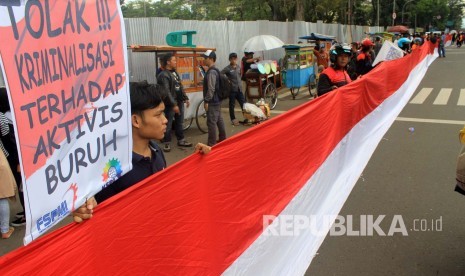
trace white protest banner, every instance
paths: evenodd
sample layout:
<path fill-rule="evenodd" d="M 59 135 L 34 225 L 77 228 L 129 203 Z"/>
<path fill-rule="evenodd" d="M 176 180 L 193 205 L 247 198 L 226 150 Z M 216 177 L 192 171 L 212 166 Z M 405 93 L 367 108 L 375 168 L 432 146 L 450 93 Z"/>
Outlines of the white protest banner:
<path fill-rule="evenodd" d="M 382 46 L 374 61 L 372 65 L 375 66 L 380 62 L 384 61 L 397 59 L 403 57 L 404 55 L 403 51 L 395 44 L 389 41 L 385 41 Z"/>
<path fill-rule="evenodd" d="M 93 195 L 131 169 L 131 152 L 132 145 L 130 119 L 130 107 L 127 74 L 127 57 L 124 24 L 118 0 L 78 0 L 72 1 L 46 0 L 40 1 L 0 0 L 0 60 L 10 98 L 22 172 L 26 214 L 26 229 L 25 244 L 29 243 L 57 223 Z"/>

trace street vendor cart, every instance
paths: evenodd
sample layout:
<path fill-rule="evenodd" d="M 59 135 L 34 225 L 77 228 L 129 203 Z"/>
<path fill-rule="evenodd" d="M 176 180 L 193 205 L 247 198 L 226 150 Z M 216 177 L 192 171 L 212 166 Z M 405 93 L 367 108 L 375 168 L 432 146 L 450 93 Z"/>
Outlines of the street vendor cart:
<path fill-rule="evenodd" d="M 326 49 L 330 49 L 335 37 L 316 33 L 311 33 L 310 35 L 298 37 L 302 39 L 308 40 L 306 44 L 294 44 L 284 45 L 285 52 L 284 61 L 286 85 L 289 88 L 294 100 L 300 90 L 300 88 L 306 85 L 308 88 L 309 94 L 314 98 L 318 97 L 316 89 L 319 74 L 318 71 L 318 67 L 314 53 L 314 49 L 317 44 L 321 47 L 323 43 Z"/>
<path fill-rule="evenodd" d="M 257 69 L 251 70 L 245 73 L 246 79 L 246 91 L 245 91 L 247 100 L 255 100 L 263 98 L 265 102 L 271 108 L 269 109 L 274 109 L 277 103 L 278 95 L 278 90 L 283 88 L 282 81 L 282 75 L 278 66 L 274 62 L 270 65 L 267 63 L 261 63 L 257 64 Z"/>
<path fill-rule="evenodd" d="M 206 113 L 203 107 L 203 80 L 202 71 L 198 69 L 204 66 L 204 60 L 201 54 L 208 50 L 216 51 L 216 48 L 202 47 L 183 47 L 147 45 L 137 45 L 129 47 L 134 53 L 143 52 L 151 52 L 155 53 L 154 69 L 154 73 L 160 68 L 159 64 L 159 60 L 162 55 L 169 52 L 173 53 L 176 58 L 177 63 L 176 70 L 180 77 L 184 90 L 189 98 L 190 106 L 185 108 L 184 119 L 184 130 L 188 129 L 192 124 L 195 117 L 198 128 L 203 132 L 206 132 Z"/>
<path fill-rule="evenodd" d="M 265 102 L 269 107 L 270 109 L 274 109 L 277 103 L 278 97 L 278 91 L 283 87 L 282 82 L 282 75 L 279 67 L 276 61 L 270 60 L 262 60 L 262 61 L 251 65 L 252 70 L 245 73 L 246 83 L 245 93 L 247 101 L 260 99 L 263 98 Z M 262 52 L 274 49 L 279 49 L 285 44 L 277 37 L 270 35 L 259 35 L 251 38 L 246 41 L 243 46 L 244 52 L 256 52 L 260 51 Z"/>
<path fill-rule="evenodd" d="M 294 100 L 299 92 L 301 87 L 307 85 L 310 95 L 314 97 L 316 96 L 316 77 L 317 67 L 313 52 L 314 46 L 307 44 L 290 44 L 282 46 L 285 50 L 284 62 L 285 66 L 285 72 L 286 76 L 285 81 L 286 86 L 290 89 L 293 98 Z"/>

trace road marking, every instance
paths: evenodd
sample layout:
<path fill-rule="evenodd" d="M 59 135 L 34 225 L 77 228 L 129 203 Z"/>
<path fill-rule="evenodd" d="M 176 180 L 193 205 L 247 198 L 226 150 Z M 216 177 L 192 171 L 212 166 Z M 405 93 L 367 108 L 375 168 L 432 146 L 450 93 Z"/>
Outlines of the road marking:
<path fill-rule="evenodd" d="M 447 103 L 451 94 L 452 90 L 453 89 L 447 88 L 442 88 L 439 93 L 434 102 L 433 101 L 433 105 L 447 105 Z"/>
<path fill-rule="evenodd" d="M 451 120 L 430 119 L 415 118 L 397 117 L 396 120 L 397 121 L 412 122 L 429 123 L 442 124 L 461 125 L 465 125 L 465 121 Z"/>
<path fill-rule="evenodd" d="M 430 94 L 432 92 L 433 88 L 422 88 L 418 94 L 410 101 L 410 104 L 422 104 Z"/>
<path fill-rule="evenodd" d="M 460 106 L 465 106 L 465 89 L 461 89 L 460 92 L 459 100 L 458 101 L 457 105 Z"/>

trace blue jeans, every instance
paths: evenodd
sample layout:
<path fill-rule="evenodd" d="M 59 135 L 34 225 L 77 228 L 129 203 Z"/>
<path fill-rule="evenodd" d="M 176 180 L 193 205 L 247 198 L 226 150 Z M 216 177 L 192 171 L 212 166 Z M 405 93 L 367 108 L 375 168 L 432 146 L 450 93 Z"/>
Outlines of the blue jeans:
<path fill-rule="evenodd" d="M 236 99 L 239 103 L 242 110 L 245 102 L 244 94 L 239 90 L 237 91 L 231 91 L 229 98 L 229 112 L 231 121 L 233 121 L 236 119 L 235 116 L 234 109 L 235 107 L 235 103 Z"/>
<path fill-rule="evenodd" d="M 10 211 L 8 199 L 6 198 L 1 198 L 0 201 L 0 232 L 2 233 L 6 233 L 10 230 L 9 229 Z"/>
<path fill-rule="evenodd" d="M 162 141 L 164 143 L 170 143 L 171 141 L 171 134 L 173 129 L 173 127 L 178 141 L 184 140 L 183 126 L 184 116 L 184 103 L 180 102 L 178 102 L 178 106 L 180 110 L 180 114 L 175 114 L 172 108 L 173 107 L 167 107 L 164 112 L 166 117 L 168 121 L 166 130 L 165 135 Z"/>
<path fill-rule="evenodd" d="M 445 57 L 445 47 L 443 46 L 439 46 L 438 50 L 439 54 L 439 57 Z"/>

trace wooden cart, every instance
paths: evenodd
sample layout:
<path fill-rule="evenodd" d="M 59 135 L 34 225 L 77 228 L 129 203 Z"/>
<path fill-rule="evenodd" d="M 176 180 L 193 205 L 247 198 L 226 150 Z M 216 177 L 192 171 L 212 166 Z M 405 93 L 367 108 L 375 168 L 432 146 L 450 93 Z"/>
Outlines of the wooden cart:
<path fill-rule="evenodd" d="M 184 90 L 189 98 L 190 102 L 190 107 L 185 109 L 184 116 L 184 130 L 188 129 L 191 125 L 194 119 L 201 115 L 201 118 L 196 120 L 197 126 L 202 132 L 206 132 L 206 119 L 205 112 L 203 108 L 203 77 L 199 68 L 199 66 L 204 66 L 204 59 L 201 55 L 208 50 L 216 51 L 216 48 L 206 47 L 178 47 L 162 45 L 163 46 L 149 45 L 136 45 L 129 48 L 134 52 L 151 52 L 155 53 L 154 69 L 154 73 L 160 69 L 159 60 L 162 55 L 168 53 L 173 53 L 177 60 L 177 66 L 176 70 L 180 77 Z"/>
<path fill-rule="evenodd" d="M 268 105 L 269 105 L 270 109 L 274 109 L 277 103 L 278 95 L 278 90 L 283 89 L 282 80 L 282 75 L 279 67 L 275 67 L 277 68 L 276 72 L 271 72 L 268 74 L 264 74 L 257 70 L 249 70 L 246 74 L 246 97 L 248 101 L 263 98 Z"/>

